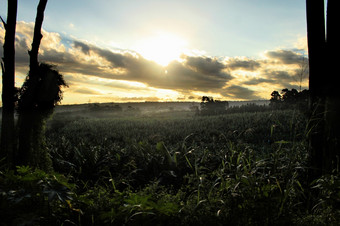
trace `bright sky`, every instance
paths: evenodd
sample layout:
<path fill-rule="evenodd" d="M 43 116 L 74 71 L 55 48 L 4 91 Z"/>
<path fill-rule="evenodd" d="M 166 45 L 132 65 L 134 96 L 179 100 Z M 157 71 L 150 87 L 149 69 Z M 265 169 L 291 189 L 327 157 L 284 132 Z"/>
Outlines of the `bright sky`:
<path fill-rule="evenodd" d="M 305 0 L 149 0 L 95 0 L 49 0 L 47 6 L 43 23 L 44 37 L 42 41 L 39 60 L 56 64 L 70 86 L 65 90 L 63 104 L 69 103 L 142 101 L 149 100 L 198 101 L 201 95 L 212 95 L 215 99 L 234 100 L 269 99 L 272 91 L 299 87 L 298 78 L 303 57 L 306 53 L 306 25 Z M 30 48 L 38 0 L 19 0 L 17 34 L 17 86 L 22 82 L 27 71 L 28 60 L 27 51 Z M 0 15 L 6 19 L 7 1 L 0 0 Z M 4 30 L 1 25 L 0 29 L 1 45 L 3 45 Z M 305 89 L 308 83 L 306 78 L 302 84 Z"/>

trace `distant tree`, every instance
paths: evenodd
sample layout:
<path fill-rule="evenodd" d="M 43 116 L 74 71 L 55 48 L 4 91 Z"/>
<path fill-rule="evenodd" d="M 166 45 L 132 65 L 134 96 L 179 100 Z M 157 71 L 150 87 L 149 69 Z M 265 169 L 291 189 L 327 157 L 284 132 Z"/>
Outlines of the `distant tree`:
<path fill-rule="evenodd" d="M 299 96 L 299 92 L 295 89 L 290 90 L 286 88 L 282 90 L 282 99 L 285 104 L 291 104 L 289 105 L 295 104 L 298 100 Z"/>
<path fill-rule="evenodd" d="M 270 107 L 278 109 L 287 108 L 298 109 L 304 111 L 306 111 L 308 107 L 309 94 L 309 90 L 304 90 L 300 92 L 299 92 L 295 89 L 290 90 L 286 88 L 282 90 L 281 94 L 277 91 L 273 91 L 271 95 L 270 103 Z"/>
<path fill-rule="evenodd" d="M 5 33 L 4 43 L 3 62 L 1 62 L 2 72 L 2 115 L 1 136 L 1 140 L 0 159 L 4 158 L 6 159 L 6 163 L 10 166 L 13 160 L 16 148 L 14 124 L 15 96 L 16 96 L 15 81 L 15 34 L 16 30 L 17 10 L 17 0 L 8 0 L 7 23 L 1 18 L 6 32 Z"/>
<path fill-rule="evenodd" d="M 205 96 L 203 96 L 200 105 L 201 111 L 200 109 L 200 114 L 205 115 L 212 115 L 221 114 L 225 113 L 229 105 L 228 101 L 223 101 L 215 100 L 211 97 Z"/>
<path fill-rule="evenodd" d="M 279 92 L 278 91 L 274 91 L 271 93 L 270 106 L 274 107 L 278 107 L 279 105 L 280 103 L 281 105 L 282 99 L 282 98 Z"/>

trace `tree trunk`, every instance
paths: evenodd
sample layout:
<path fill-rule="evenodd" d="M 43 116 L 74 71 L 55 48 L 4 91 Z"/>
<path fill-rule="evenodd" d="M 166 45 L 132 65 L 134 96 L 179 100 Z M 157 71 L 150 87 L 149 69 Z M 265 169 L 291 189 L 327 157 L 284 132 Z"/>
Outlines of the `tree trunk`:
<path fill-rule="evenodd" d="M 44 12 L 47 4 L 47 0 L 40 0 L 37 9 L 37 13 L 35 23 L 33 40 L 32 44 L 32 48 L 29 52 L 30 58 L 30 71 L 36 72 L 38 69 L 38 54 L 41 41 L 41 40 L 43 37 L 42 33 L 41 35 L 41 30 L 44 17 Z"/>
<path fill-rule="evenodd" d="M 323 174 L 330 173 L 339 167 L 339 161 L 340 123 L 339 119 L 340 111 L 340 97 L 337 88 L 337 79 L 336 72 L 331 70 L 337 63 L 333 53 L 337 53 L 340 49 L 335 36 L 336 30 L 335 24 L 336 10 L 334 0 L 328 0 L 327 15 L 327 39 L 326 36 L 325 27 L 324 0 L 306 0 L 307 12 L 307 25 L 308 39 L 309 61 L 309 75 L 310 103 L 311 117 L 309 125 L 310 137 L 311 170 L 310 172 L 311 180 L 317 178 Z"/>
<path fill-rule="evenodd" d="M 34 101 L 35 91 L 37 87 L 39 80 L 39 69 L 38 54 L 41 41 L 43 37 L 42 33 L 41 35 L 41 30 L 44 17 L 44 12 L 47 4 L 47 0 L 40 0 L 37 9 L 37 13 L 35 22 L 32 46 L 31 50 L 28 53 L 30 57 L 29 74 L 30 85 L 30 89 L 25 98 L 26 99 L 22 101 L 22 108 L 25 108 L 29 109 L 33 107 L 34 105 Z"/>
<path fill-rule="evenodd" d="M 52 164 L 44 147 L 44 141 L 42 137 L 43 119 L 44 112 L 38 107 L 39 83 L 42 75 L 39 68 L 38 55 L 41 40 L 43 36 L 41 32 L 47 0 L 40 0 L 37 9 L 32 45 L 32 49 L 28 51 L 30 58 L 30 67 L 28 75 L 27 84 L 25 92 L 21 97 L 19 105 L 19 141 L 18 160 L 18 164 L 28 164 L 32 167 L 36 167 L 45 170 L 50 170 Z"/>
<path fill-rule="evenodd" d="M 325 108 L 325 142 L 323 158 L 324 160 L 323 165 L 323 169 L 327 172 L 331 172 L 332 170 L 339 169 L 340 130 L 339 132 L 340 124 L 340 93 L 338 90 L 338 74 L 340 73 L 333 69 L 336 64 L 337 66 L 337 59 L 333 53 L 338 53 L 339 49 L 339 44 L 337 39 L 336 41 L 336 34 L 337 30 L 336 17 L 337 9 L 334 0 L 328 0 L 327 11 L 327 27 L 326 60 L 327 58 L 326 67 L 326 73 L 325 78 L 328 83 L 327 95 L 326 99 Z"/>
<path fill-rule="evenodd" d="M 16 30 L 17 10 L 17 0 L 8 0 L 7 23 L 3 23 L 6 31 L 4 43 L 4 51 L 3 64 L 1 64 L 3 76 L 2 77 L 2 114 L 1 137 L 1 142 L 0 159 L 6 158 L 6 163 L 10 166 L 12 165 L 15 151 L 16 147 L 16 143 L 14 125 L 15 91 L 15 34 Z"/>

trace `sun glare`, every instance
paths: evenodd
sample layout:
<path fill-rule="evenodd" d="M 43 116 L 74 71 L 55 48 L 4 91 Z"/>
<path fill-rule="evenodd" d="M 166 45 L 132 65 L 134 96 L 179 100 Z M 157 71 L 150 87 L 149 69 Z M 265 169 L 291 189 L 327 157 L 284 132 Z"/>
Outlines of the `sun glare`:
<path fill-rule="evenodd" d="M 171 61 L 180 59 L 180 55 L 184 52 L 186 44 L 185 40 L 175 35 L 167 33 L 159 33 L 154 36 L 145 38 L 140 41 L 136 46 L 136 51 L 142 55 L 146 59 L 154 61 L 159 64 L 163 66 L 167 66 Z"/>

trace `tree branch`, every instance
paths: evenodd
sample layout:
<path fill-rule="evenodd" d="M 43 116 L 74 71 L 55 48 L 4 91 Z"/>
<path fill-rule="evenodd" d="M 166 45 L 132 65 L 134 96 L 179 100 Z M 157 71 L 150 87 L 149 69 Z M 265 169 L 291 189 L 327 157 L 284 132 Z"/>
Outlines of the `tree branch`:
<path fill-rule="evenodd" d="M 4 27 L 6 31 L 7 24 L 6 23 L 0 15 L 0 18 L 4 26 Z"/>

